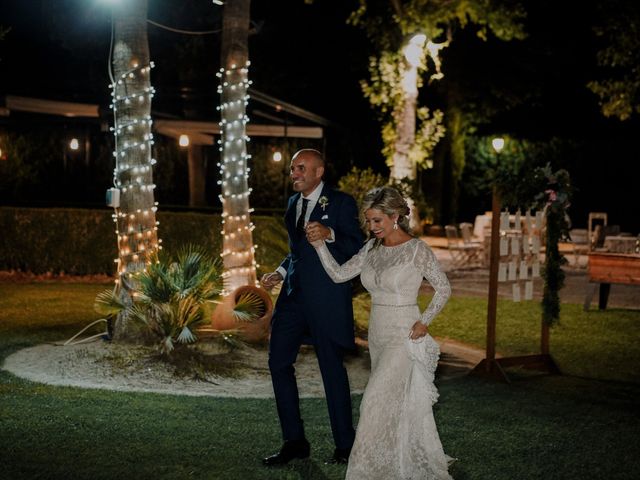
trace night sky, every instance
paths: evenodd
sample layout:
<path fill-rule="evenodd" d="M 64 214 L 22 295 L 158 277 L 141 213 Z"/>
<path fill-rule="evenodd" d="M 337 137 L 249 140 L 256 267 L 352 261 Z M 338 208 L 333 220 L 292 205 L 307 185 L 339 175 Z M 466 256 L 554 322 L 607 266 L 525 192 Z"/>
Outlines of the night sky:
<path fill-rule="evenodd" d="M 568 168 L 577 188 L 573 209 L 576 227 L 586 227 L 587 211 L 608 211 L 612 221 L 635 233 L 640 229 L 639 205 L 634 195 L 640 176 L 640 147 L 636 140 L 639 120 L 623 122 L 602 117 L 595 96 L 584 86 L 596 73 L 595 61 L 596 41 L 591 30 L 595 15 L 594 2 L 590 2 L 560 2 L 548 0 L 525 1 L 529 15 L 526 23 L 529 39 L 506 44 L 493 39 L 481 43 L 471 29 L 456 32 L 455 40 L 444 55 L 445 78 L 423 98 L 431 107 L 446 106 L 448 89 L 455 83 L 480 98 L 494 98 L 498 89 L 505 100 L 505 108 L 477 133 L 488 135 L 501 132 L 538 141 L 560 136 L 579 145 L 567 158 L 556 160 L 557 166 Z M 317 0 L 312 6 L 302 0 L 252 1 L 252 34 L 250 38 L 251 77 L 256 89 L 326 117 L 339 125 L 343 158 L 336 159 L 342 172 L 351 165 L 368 166 L 386 174 L 375 113 L 361 94 L 359 80 L 367 77 L 367 58 L 372 50 L 363 32 L 346 24 L 346 18 L 358 2 Z M 107 72 L 110 31 L 110 6 L 100 0 L 1 0 L 0 23 L 12 29 L 0 45 L 0 93 L 73 101 L 107 104 L 109 99 Z M 220 50 L 220 34 L 196 37 L 176 34 L 148 25 L 151 58 L 156 64 L 151 80 L 157 91 L 153 111 L 179 116 L 188 110 L 193 117 L 214 119 Z M 221 27 L 221 9 L 207 0 L 149 0 L 149 19 L 184 30 L 215 30 Z M 473 220 L 472 215 L 488 209 L 488 203 L 461 205 L 457 220 Z M 524 100 L 511 107 L 507 101 L 509 95 Z M 431 173 L 427 173 L 427 184 L 440 181 Z"/>

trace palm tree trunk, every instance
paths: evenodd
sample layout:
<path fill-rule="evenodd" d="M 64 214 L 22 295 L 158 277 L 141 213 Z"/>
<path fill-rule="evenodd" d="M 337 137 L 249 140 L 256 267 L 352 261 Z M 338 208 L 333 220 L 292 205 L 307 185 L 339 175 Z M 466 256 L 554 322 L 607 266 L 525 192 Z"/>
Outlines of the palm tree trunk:
<path fill-rule="evenodd" d="M 114 117 L 115 157 L 114 183 L 120 192 L 120 205 L 115 210 L 114 219 L 117 225 L 118 249 L 118 280 L 123 288 L 123 295 L 127 295 L 133 284 L 133 274 L 143 270 L 160 247 L 157 235 L 152 167 L 155 162 L 151 157 L 153 138 L 151 132 L 151 102 L 153 91 L 150 82 L 150 65 L 147 35 L 147 0 L 130 0 L 114 6 L 113 16 L 114 39 L 112 65 L 113 69 L 112 88 Z M 127 328 L 126 323 L 121 317 L 115 326 L 115 338 L 125 336 Z"/>
<path fill-rule="evenodd" d="M 253 225 L 250 220 L 248 177 L 246 140 L 246 112 L 248 80 L 248 39 L 250 20 L 250 0 L 228 0 L 224 3 L 220 79 L 222 128 L 221 149 L 222 153 L 221 182 L 221 198 L 223 209 L 223 255 L 226 282 L 225 293 L 230 293 L 238 287 L 246 285 L 256 285 L 256 268 L 252 235 Z"/>

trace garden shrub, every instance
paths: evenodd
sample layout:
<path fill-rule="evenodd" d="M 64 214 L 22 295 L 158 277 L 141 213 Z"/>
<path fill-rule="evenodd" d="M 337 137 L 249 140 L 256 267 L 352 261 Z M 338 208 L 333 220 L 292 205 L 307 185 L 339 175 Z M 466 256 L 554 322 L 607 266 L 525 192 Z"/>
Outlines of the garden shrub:
<path fill-rule="evenodd" d="M 65 208 L 40 209 L 34 208 L 0 207 L 0 270 L 13 270 L 38 274 L 44 273 L 77 275 L 114 274 L 117 251 L 115 230 L 111 209 L 97 210 Z M 219 214 L 158 212 L 159 236 L 163 241 L 162 245 L 170 251 L 178 251 L 182 245 L 192 244 L 205 246 L 217 255 L 221 252 L 221 219 Z M 254 243 L 258 245 L 255 258 L 260 265 L 259 274 L 276 269 L 288 251 L 286 231 L 282 219 L 264 216 L 253 216 L 252 220 L 256 226 L 254 233 Z"/>

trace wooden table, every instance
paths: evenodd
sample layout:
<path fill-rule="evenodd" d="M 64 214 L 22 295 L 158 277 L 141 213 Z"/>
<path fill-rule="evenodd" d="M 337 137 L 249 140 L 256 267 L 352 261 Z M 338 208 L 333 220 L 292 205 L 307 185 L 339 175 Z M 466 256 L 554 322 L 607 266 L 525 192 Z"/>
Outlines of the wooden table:
<path fill-rule="evenodd" d="M 588 271 L 590 286 L 585 297 L 584 310 L 588 310 L 596 289 L 599 285 L 599 309 L 606 309 L 611 284 L 619 284 L 640 285 L 640 254 L 627 254 L 615 253 L 593 252 L 588 254 Z"/>

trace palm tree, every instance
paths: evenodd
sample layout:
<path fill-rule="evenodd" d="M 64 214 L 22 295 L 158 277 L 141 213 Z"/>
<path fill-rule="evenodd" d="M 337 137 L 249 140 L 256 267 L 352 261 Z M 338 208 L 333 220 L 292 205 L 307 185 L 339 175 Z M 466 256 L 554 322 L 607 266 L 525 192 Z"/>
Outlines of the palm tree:
<path fill-rule="evenodd" d="M 120 283 L 122 295 L 127 295 L 133 287 L 136 275 L 150 265 L 152 257 L 161 248 L 157 236 L 156 208 L 152 170 L 155 161 L 151 154 L 153 139 L 151 132 L 151 100 L 154 92 L 150 82 L 150 72 L 153 65 L 150 61 L 147 34 L 147 0 L 130 0 L 113 7 L 113 50 L 111 79 L 112 83 L 112 106 L 114 113 L 115 160 L 114 181 L 115 192 L 119 195 L 119 201 L 113 202 L 119 253 L 117 262 L 118 267 L 116 283 Z M 119 318 L 115 326 L 115 337 L 120 338 L 126 335 L 126 322 Z"/>
<path fill-rule="evenodd" d="M 219 91 L 221 95 L 221 125 L 222 137 L 220 142 L 222 155 L 221 170 L 221 198 L 223 209 L 223 258 L 226 278 L 225 293 L 230 293 L 244 285 L 256 285 L 256 263 L 254 257 L 255 248 L 252 238 L 253 225 L 250 220 L 248 173 L 246 141 L 249 139 L 246 135 L 246 112 L 248 80 L 248 45 L 250 0 L 228 0 L 224 3 L 221 54 L 222 67 L 218 75 L 221 80 Z"/>
<path fill-rule="evenodd" d="M 103 291 L 96 297 L 95 310 L 109 319 L 118 316 L 133 320 L 144 327 L 159 344 L 161 351 L 166 354 L 171 353 L 177 344 L 187 344 L 195 342 L 203 324 L 209 322 L 205 309 L 207 304 L 217 301 L 220 296 L 223 284 L 220 261 L 205 253 L 202 249 L 192 246 L 187 246 L 180 251 L 175 260 L 166 255 L 159 256 L 142 272 L 136 276 L 136 288 L 132 293 L 132 300 L 129 304 L 122 301 L 117 289 Z M 254 295 L 248 294 L 238 300 L 231 313 L 241 323 L 251 323 L 263 314 L 261 300 Z M 225 341 L 235 338 L 231 333 L 236 333 L 242 336 L 242 330 L 218 332 Z"/>

